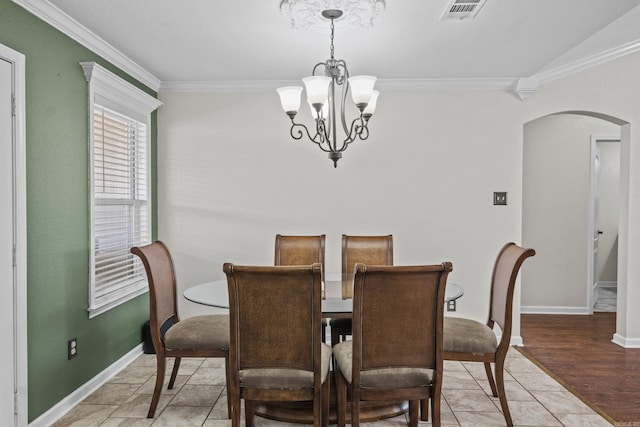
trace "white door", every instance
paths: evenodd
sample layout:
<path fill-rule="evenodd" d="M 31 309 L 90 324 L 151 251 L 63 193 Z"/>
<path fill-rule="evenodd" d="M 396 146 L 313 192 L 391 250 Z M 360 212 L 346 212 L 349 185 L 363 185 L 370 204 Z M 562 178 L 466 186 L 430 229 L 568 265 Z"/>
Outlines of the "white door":
<path fill-rule="evenodd" d="M 0 210 L 0 340 L 3 344 L 2 356 L 0 356 L 0 426 L 12 426 L 16 425 L 14 410 L 14 396 L 16 392 L 16 356 L 14 311 L 15 303 L 15 290 L 16 282 L 13 265 L 14 229 L 14 213 L 13 138 L 14 130 L 12 114 L 13 75 L 13 64 L 0 58 Z"/>

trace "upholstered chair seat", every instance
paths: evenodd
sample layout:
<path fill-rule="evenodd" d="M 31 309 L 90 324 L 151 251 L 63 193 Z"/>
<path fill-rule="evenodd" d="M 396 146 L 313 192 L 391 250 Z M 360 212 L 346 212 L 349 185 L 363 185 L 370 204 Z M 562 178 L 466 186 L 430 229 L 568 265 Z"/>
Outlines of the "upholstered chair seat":
<path fill-rule="evenodd" d="M 361 386 L 365 388 L 385 389 L 398 389 L 410 387 L 417 387 L 424 384 L 431 384 L 433 373 L 433 369 L 409 368 L 397 367 L 399 368 L 383 368 L 362 372 L 360 380 Z M 353 341 L 349 340 L 338 343 L 333 350 L 336 363 L 340 368 L 342 374 L 350 384 L 352 381 L 352 365 Z"/>
<path fill-rule="evenodd" d="M 244 369 L 239 372 L 239 376 L 242 387 L 247 387 L 261 389 L 272 389 L 276 388 L 291 389 L 312 388 L 314 384 L 313 372 L 302 370 L 278 368 L 270 368 L 268 369 Z M 321 362 L 322 366 L 321 375 L 322 383 L 329 379 L 328 375 L 331 358 L 331 347 L 327 344 L 323 343 L 321 349 Z"/>
<path fill-rule="evenodd" d="M 495 353 L 498 346 L 497 338 L 494 332 L 487 325 L 471 319 L 452 317 L 444 317 L 444 328 L 446 332 L 443 346 L 445 352 L 456 352 L 476 354 L 478 355 L 482 354 Z"/>
<path fill-rule="evenodd" d="M 218 348 L 221 349 L 228 349 L 229 345 L 229 315 L 202 315 L 184 319 L 174 325 L 166 332 L 164 338 L 165 348 L 171 350 L 204 349 Z"/>

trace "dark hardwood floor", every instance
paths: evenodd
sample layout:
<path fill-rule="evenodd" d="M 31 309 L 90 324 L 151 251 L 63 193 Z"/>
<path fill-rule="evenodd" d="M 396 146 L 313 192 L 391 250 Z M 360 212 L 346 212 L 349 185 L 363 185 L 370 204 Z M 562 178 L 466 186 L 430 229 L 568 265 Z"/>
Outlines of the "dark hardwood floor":
<path fill-rule="evenodd" d="M 521 319 L 521 333 L 525 346 L 518 349 L 541 366 L 573 392 L 619 425 L 627 425 L 640 426 L 640 349 L 625 349 L 611 342 L 615 329 L 615 312 L 602 312 L 591 315 L 542 315 L 522 314 Z"/>

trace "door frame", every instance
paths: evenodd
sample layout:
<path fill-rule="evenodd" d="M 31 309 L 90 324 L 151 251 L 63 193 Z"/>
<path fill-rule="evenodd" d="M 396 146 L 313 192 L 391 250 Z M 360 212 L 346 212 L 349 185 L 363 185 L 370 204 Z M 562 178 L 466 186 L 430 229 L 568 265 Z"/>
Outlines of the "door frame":
<path fill-rule="evenodd" d="M 1 44 L 0 45 L 0 57 L 12 64 L 13 74 L 13 86 L 15 103 L 13 119 L 13 139 L 14 189 L 13 194 L 15 254 L 14 271 L 14 326 L 15 364 L 14 369 L 15 393 L 16 426 L 22 427 L 28 425 L 27 362 L 27 243 L 26 220 L 26 136 L 25 117 L 26 113 L 25 104 L 25 55 Z"/>
<path fill-rule="evenodd" d="M 596 301 L 595 288 L 596 279 L 594 273 L 596 267 L 594 253 L 594 232 L 597 226 L 595 215 L 596 206 L 595 205 L 598 201 L 596 196 L 598 192 L 599 177 L 596 172 L 595 161 L 595 155 L 597 151 L 597 146 L 598 142 L 607 141 L 614 141 L 621 142 L 621 135 L 592 135 L 590 145 L 590 160 L 589 191 L 589 205 L 587 238 L 588 242 L 587 278 L 587 294 L 588 314 L 593 314 L 594 305 Z"/>

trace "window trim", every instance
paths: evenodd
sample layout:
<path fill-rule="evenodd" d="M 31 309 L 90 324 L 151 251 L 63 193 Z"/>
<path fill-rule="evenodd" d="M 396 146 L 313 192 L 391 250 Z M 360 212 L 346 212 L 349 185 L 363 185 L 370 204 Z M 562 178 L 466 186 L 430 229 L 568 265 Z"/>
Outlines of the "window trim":
<path fill-rule="evenodd" d="M 94 167 L 93 163 L 94 151 L 94 119 L 95 105 L 98 104 L 145 124 L 147 128 L 145 143 L 147 147 L 148 158 L 147 179 L 149 195 L 148 199 L 149 207 L 153 206 L 153 191 L 151 177 L 151 113 L 163 104 L 158 100 L 117 76 L 95 62 L 80 62 L 89 86 L 89 193 L 90 231 L 89 254 L 90 258 L 88 315 L 92 318 L 109 310 L 148 291 L 146 280 L 136 281 L 124 293 L 98 304 L 95 299 L 95 242 L 94 219 L 95 191 L 93 184 Z M 149 225 L 153 229 L 151 207 L 147 212 Z"/>

